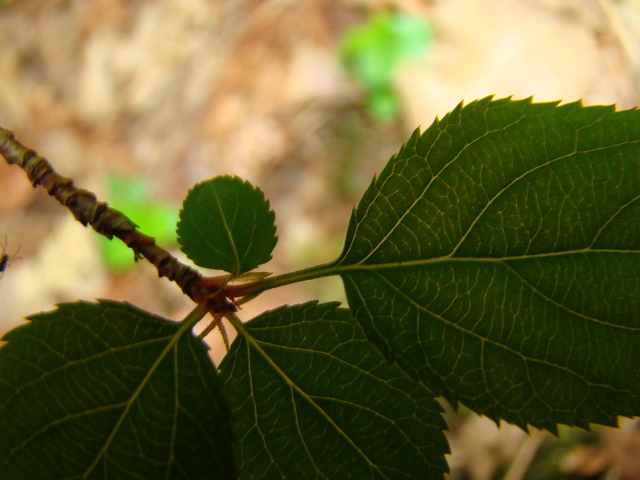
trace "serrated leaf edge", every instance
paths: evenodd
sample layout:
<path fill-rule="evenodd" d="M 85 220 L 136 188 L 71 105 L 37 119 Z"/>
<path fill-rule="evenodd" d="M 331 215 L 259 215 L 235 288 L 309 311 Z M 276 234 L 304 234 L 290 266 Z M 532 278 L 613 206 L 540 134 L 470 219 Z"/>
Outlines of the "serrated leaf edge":
<path fill-rule="evenodd" d="M 309 395 L 297 386 L 288 376 L 270 357 L 262 348 L 257 340 L 248 332 L 239 318 L 235 315 L 229 319 L 240 335 L 247 341 L 248 345 L 256 351 L 274 370 L 287 384 L 291 390 L 297 393 L 311 405 L 358 454 L 361 458 L 368 462 L 371 467 L 384 478 L 386 478 L 385 474 L 379 468 L 376 463 L 369 458 L 330 417 L 324 411 Z M 318 300 L 304 304 L 306 305 L 319 304 Z M 313 460 L 313 456 L 307 450 L 309 458 Z M 335 302 L 335 308 L 338 308 L 340 302 Z M 284 306 L 271 312 L 273 312 L 288 307 Z M 354 367 L 350 363 L 349 367 Z M 331 357 L 336 361 L 335 357 Z"/>

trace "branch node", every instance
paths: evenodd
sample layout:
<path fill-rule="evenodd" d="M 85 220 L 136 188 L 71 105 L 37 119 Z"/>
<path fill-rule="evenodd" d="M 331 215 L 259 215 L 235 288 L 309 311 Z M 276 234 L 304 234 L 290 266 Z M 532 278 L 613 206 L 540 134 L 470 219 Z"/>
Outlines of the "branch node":
<path fill-rule="evenodd" d="M 143 234 L 137 230 L 137 225 L 122 213 L 97 200 L 96 195 L 89 191 L 75 187 L 71 179 L 59 175 L 47 160 L 15 140 L 14 133 L 0 126 L 0 152 L 10 164 L 18 165 L 23 169 L 34 186 L 40 185 L 53 197 L 70 210 L 76 219 L 85 226 L 90 225 L 98 233 L 111 240 L 115 235 L 133 250 L 135 260 L 139 261 L 144 257 L 155 266 L 160 277 L 165 277 L 179 285 L 182 291 L 197 303 L 204 304 L 213 315 L 222 314 L 235 311 L 236 307 L 227 297 L 225 292 L 226 284 L 207 282 L 199 272 L 181 263 L 167 251 L 157 245 L 154 238 Z"/>

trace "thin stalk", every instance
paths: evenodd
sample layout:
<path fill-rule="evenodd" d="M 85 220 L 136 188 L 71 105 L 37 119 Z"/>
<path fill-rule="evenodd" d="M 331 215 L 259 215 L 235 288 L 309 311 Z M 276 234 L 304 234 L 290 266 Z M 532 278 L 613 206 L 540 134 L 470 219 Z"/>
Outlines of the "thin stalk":
<path fill-rule="evenodd" d="M 188 328 L 192 328 L 200 321 L 204 318 L 209 311 L 206 304 L 198 304 L 180 323 L 184 325 Z"/>
<path fill-rule="evenodd" d="M 343 269 L 334 262 L 319 265 L 284 274 L 271 277 L 252 282 L 236 285 L 229 285 L 226 290 L 226 294 L 233 298 L 239 298 L 244 297 L 248 299 L 254 297 L 267 290 L 291 284 L 335 275 Z"/>

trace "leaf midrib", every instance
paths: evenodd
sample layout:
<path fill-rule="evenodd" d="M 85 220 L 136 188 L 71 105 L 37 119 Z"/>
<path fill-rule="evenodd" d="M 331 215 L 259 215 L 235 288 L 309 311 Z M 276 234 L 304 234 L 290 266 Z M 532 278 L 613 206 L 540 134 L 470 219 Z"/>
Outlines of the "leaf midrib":
<path fill-rule="evenodd" d="M 328 352 L 313 350 L 308 348 L 290 347 L 285 345 L 277 344 L 256 339 L 257 343 L 268 347 L 274 350 L 280 350 L 289 353 L 297 354 L 302 353 L 323 356 L 344 366 L 356 370 L 360 376 L 369 378 L 377 383 L 384 384 L 385 387 L 397 393 L 407 397 L 407 391 L 392 384 L 374 375 L 370 371 L 348 362 Z M 397 427 L 398 433 L 400 433 L 407 442 L 411 441 L 404 430 L 398 427 L 397 423 L 392 419 L 375 410 L 368 406 L 357 403 L 341 398 L 317 395 L 308 395 L 303 392 L 308 400 L 319 399 L 346 405 L 360 409 L 369 413 L 376 417 L 384 420 Z M 424 461 L 429 460 L 423 457 Z"/>
<path fill-rule="evenodd" d="M 360 262 L 347 264 L 342 264 L 343 256 L 330 263 L 315 266 L 284 274 L 272 276 L 261 280 L 247 283 L 242 294 L 252 296 L 277 287 L 331 276 L 348 274 L 354 272 L 374 272 L 382 270 L 411 268 L 448 263 L 505 263 L 511 261 L 520 261 L 588 254 L 640 254 L 638 250 L 610 249 L 596 249 L 588 248 L 531 254 L 496 257 L 455 257 L 449 255 L 423 259 L 364 264 Z"/>
<path fill-rule="evenodd" d="M 173 335 L 160 337 L 117 347 L 112 347 L 95 355 L 68 362 L 53 370 L 48 371 L 37 377 L 32 381 L 17 388 L 10 397 L 6 398 L 0 408 L 4 409 L 6 404 L 13 398 L 25 389 L 44 380 L 48 377 L 56 375 L 70 368 L 91 362 L 106 356 L 110 356 L 117 352 L 151 345 L 171 339 L 167 346 L 145 376 L 131 398 L 126 401 L 96 407 L 65 416 L 47 424 L 41 429 L 32 433 L 24 442 L 14 448 L 4 464 L 0 466 L 0 471 L 6 465 L 15 454 L 28 445 L 31 441 L 44 433 L 54 426 L 95 413 L 125 407 L 119 422 L 106 443 L 110 442 L 117 433 L 117 429 L 124 419 L 131 406 L 152 375 L 156 368 L 166 355 L 169 349 L 181 336 L 184 331 L 184 325 Z M 101 454 L 105 452 L 106 448 L 102 447 Z M 90 469 L 83 478 L 90 474 Z M 49 347 L 49 345 L 43 342 L 44 346 Z M 57 355 L 59 352 L 54 351 Z M 97 460 L 92 465 L 96 464 Z"/>
<path fill-rule="evenodd" d="M 234 239 L 234 235 L 231 227 L 227 220 L 222 204 L 222 203 L 217 192 L 214 196 L 220 217 L 223 223 L 224 227 L 224 231 L 226 235 L 234 257 L 234 261 L 235 265 L 231 267 L 234 269 L 231 273 L 235 276 L 240 269 L 240 259 L 237 247 Z"/>
<path fill-rule="evenodd" d="M 458 250 L 474 227 L 480 220 L 489 207 L 504 193 L 508 191 L 517 182 L 525 178 L 533 172 L 565 159 L 570 158 L 578 153 L 583 154 L 598 152 L 631 144 L 637 144 L 637 141 L 626 141 L 621 143 L 579 151 L 575 149 L 571 152 L 543 162 L 528 169 L 512 179 L 491 198 L 486 203 L 482 209 L 469 224 L 465 232 L 461 234 L 460 238 L 452 250 L 452 256 Z M 525 119 L 528 115 L 522 115 L 519 119 L 498 129 L 490 130 L 481 135 L 464 145 L 449 162 L 445 163 L 437 173 L 433 173 L 431 178 L 423 188 L 421 192 L 405 210 L 392 227 L 385 233 L 383 237 L 359 262 L 364 262 L 382 247 L 395 230 L 402 224 L 405 217 L 411 213 L 421 199 L 422 201 L 433 183 L 449 166 L 453 165 L 464 152 L 486 136 L 508 129 Z M 362 223 L 368 216 L 368 211 L 381 196 L 387 198 L 381 193 L 386 183 L 393 176 L 388 174 L 380 186 L 376 186 L 376 196 L 369 202 L 361 220 L 356 222 L 356 226 L 349 246 L 340 257 L 345 259 L 351 251 L 354 243 L 358 236 L 358 232 Z M 614 217 L 625 207 L 640 197 L 635 197 L 620 207 L 618 211 L 611 216 Z M 591 244 L 597 240 L 598 236 L 612 218 L 602 225 Z M 576 134 L 581 130 L 586 127 L 576 128 Z M 429 158 L 429 152 L 426 153 L 425 160 Z M 437 137 L 430 148 L 437 143 Z M 438 136 L 445 130 L 440 130 Z"/>
<path fill-rule="evenodd" d="M 162 362 L 173 349 L 184 333 L 191 329 L 201 318 L 195 315 L 190 318 L 189 317 L 179 325 L 178 329 L 171 337 L 167 345 L 156 359 L 136 389 L 127 401 L 124 409 L 106 441 L 94 460 L 85 473 L 82 478 L 84 479 L 88 478 L 99 462 L 106 453 L 123 423 L 128 415 L 133 405 L 149 382 L 156 370 Z"/>
<path fill-rule="evenodd" d="M 471 263 L 475 262 L 490 263 L 500 263 L 510 261 L 517 261 L 530 260 L 542 258 L 549 258 L 592 253 L 619 254 L 640 254 L 640 250 L 612 249 L 604 249 L 582 248 L 583 249 L 566 250 L 555 252 L 549 252 L 534 254 L 517 255 L 497 257 L 458 257 L 451 255 L 413 260 L 388 262 L 384 263 L 371 263 L 365 264 L 361 261 L 353 264 L 337 264 L 336 268 L 340 270 L 330 274 L 340 273 L 345 270 L 370 270 L 410 267 L 441 263 L 456 262 Z"/>
<path fill-rule="evenodd" d="M 387 382 L 374 375 L 369 371 L 333 355 L 329 352 L 325 352 L 306 348 L 291 347 L 272 343 L 261 340 L 255 340 L 259 344 L 264 345 L 275 350 L 280 350 L 289 353 L 297 354 L 301 353 L 310 354 L 326 357 L 342 365 L 355 370 L 361 375 L 372 379 L 383 384 L 388 388 L 396 392 L 405 396 L 407 395 L 406 391 Z M 370 410 L 373 412 L 369 407 L 354 403 L 347 402 L 346 400 L 332 397 L 322 397 L 318 395 L 306 395 L 310 398 L 324 398 L 339 402 L 356 406 L 365 410 Z M 391 423 L 394 422 L 391 418 L 383 417 Z M 340 344 L 344 345 L 345 343 Z"/>
<path fill-rule="evenodd" d="M 246 329 L 240 320 L 232 319 L 232 323 L 237 330 L 247 342 L 270 366 L 285 382 L 294 393 L 294 391 L 309 403 L 333 428 L 358 454 L 364 460 L 376 471 L 384 478 L 387 478 L 374 462 L 372 462 L 369 458 L 349 437 L 320 406 L 315 403 L 313 399 L 297 386 L 295 382 L 283 371 L 280 368 L 262 348 L 259 343 Z"/>

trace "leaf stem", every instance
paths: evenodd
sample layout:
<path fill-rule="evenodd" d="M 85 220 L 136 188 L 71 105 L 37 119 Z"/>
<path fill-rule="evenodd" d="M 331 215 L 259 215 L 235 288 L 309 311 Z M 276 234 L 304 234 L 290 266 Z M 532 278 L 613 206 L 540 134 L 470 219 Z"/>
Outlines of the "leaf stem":
<path fill-rule="evenodd" d="M 282 379 L 293 389 L 300 391 L 300 389 L 282 370 L 274 360 L 267 354 L 256 340 L 245 328 L 244 323 L 235 312 L 227 312 L 224 316 L 242 337 L 246 340 L 250 347 L 256 350 L 259 354 L 271 367 L 274 371 L 279 373 Z M 302 396 L 306 396 L 304 392 Z"/>
<path fill-rule="evenodd" d="M 209 311 L 208 306 L 204 303 L 196 305 L 196 306 L 180 323 L 187 326 L 187 328 L 191 328 L 204 318 L 204 317 Z"/>
<path fill-rule="evenodd" d="M 336 265 L 336 261 L 319 265 L 284 274 L 266 278 L 252 282 L 227 286 L 225 293 L 231 298 L 236 298 L 245 297 L 237 303 L 243 303 L 252 298 L 267 290 L 291 284 L 320 278 L 335 275 L 339 273 L 340 267 Z"/>

